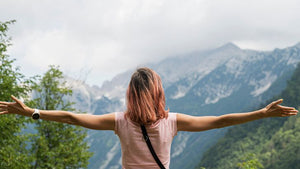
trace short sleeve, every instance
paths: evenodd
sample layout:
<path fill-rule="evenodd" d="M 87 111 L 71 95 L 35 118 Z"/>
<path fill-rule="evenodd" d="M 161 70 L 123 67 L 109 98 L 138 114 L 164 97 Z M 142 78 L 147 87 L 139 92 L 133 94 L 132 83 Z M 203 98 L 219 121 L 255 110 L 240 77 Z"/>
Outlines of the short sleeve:
<path fill-rule="evenodd" d="M 170 129 L 173 136 L 173 137 L 177 135 L 177 113 L 169 113 L 168 116 L 168 125 Z"/>
<path fill-rule="evenodd" d="M 116 112 L 115 115 L 115 126 L 114 131 L 117 136 L 120 129 L 118 128 L 123 125 L 121 124 L 123 119 L 124 119 L 124 112 Z"/>

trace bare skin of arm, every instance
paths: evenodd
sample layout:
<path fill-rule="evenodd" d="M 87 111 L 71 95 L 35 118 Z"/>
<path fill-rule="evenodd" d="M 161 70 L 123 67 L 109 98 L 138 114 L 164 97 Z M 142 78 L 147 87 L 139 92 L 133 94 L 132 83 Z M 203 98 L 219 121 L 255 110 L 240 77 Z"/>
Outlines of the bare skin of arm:
<path fill-rule="evenodd" d="M 219 116 L 192 116 L 178 113 L 177 116 L 177 125 L 178 131 L 191 131 L 193 132 L 202 131 L 219 128 L 245 123 L 251 121 L 269 117 L 283 117 L 297 115 L 298 111 L 294 108 L 292 107 L 288 107 L 279 105 L 284 100 L 280 99 L 269 104 L 269 105 L 262 109 L 256 111 L 244 113 L 237 113 L 227 114 Z"/>
<path fill-rule="evenodd" d="M 86 128 L 100 130 L 114 130 L 115 122 L 115 115 L 114 113 L 101 115 L 81 114 L 76 114 L 71 112 L 58 110 L 40 110 L 40 119 L 59 122 L 64 123 L 81 126 Z M 26 105 L 18 99 L 13 96 L 12 95 L 12 99 L 16 102 L 0 102 L 0 115 L 3 114 L 17 114 L 30 117 L 33 114 L 34 110 Z"/>
<path fill-rule="evenodd" d="M 297 114 L 299 112 L 292 107 L 287 107 L 279 105 L 283 100 L 278 100 L 271 103 L 264 108 L 256 111 L 244 113 L 239 113 L 229 114 L 218 116 L 193 116 L 177 113 L 177 125 L 178 131 L 203 131 L 212 129 L 225 127 L 239 124 L 244 123 L 255 120 L 270 117 L 279 117 L 292 116 Z M 40 110 L 40 118 L 44 120 L 54 121 L 58 122 L 71 124 L 80 126 L 91 129 L 102 130 L 114 130 L 115 124 L 115 113 L 101 115 L 79 114 L 72 113 L 72 112 L 56 110 Z M 34 111 L 34 109 L 30 108 L 18 99 L 13 96 L 12 95 L 12 99 L 16 102 L 0 102 L 0 114 L 17 114 L 30 117 Z"/>

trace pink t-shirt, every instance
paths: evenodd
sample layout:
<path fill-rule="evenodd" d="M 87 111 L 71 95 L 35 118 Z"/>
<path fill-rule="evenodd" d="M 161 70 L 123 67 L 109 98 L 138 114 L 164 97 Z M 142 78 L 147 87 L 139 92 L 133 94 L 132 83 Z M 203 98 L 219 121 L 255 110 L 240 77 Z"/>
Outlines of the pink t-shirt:
<path fill-rule="evenodd" d="M 115 115 L 115 132 L 119 137 L 121 145 L 122 153 L 122 169 L 159 169 L 158 165 L 154 159 L 145 141 L 144 141 L 140 126 L 129 119 L 124 117 L 125 112 L 117 112 Z M 174 137 L 177 133 L 177 128 L 176 113 L 169 113 L 167 118 L 161 119 L 155 123 L 150 126 L 146 126 L 147 132 L 150 139 L 152 145 L 157 155 L 162 163 L 165 167 L 167 169 L 169 168 L 170 160 L 170 154 L 171 144 Z"/>

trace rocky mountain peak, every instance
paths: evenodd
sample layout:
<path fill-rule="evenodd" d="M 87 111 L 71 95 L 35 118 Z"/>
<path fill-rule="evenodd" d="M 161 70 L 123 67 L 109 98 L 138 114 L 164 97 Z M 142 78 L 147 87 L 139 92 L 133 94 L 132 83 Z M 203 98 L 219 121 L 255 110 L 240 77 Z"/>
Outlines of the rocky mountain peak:
<path fill-rule="evenodd" d="M 158 63 L 147 66 L 157 71 L 162 78 L 166 95 L 167 105 L 171 111 L 184 113 L 192 115 L 219 115 L 224 113 L 245 111 L 248 106 L 256 107 L 262 100 L 268 99 L 279 92 L 282 88 L 273 88 L 272 85 L 276 83 L 284 86 L 286 77 L 296 66 L 300 61 L 300 43 L 289 48 L 279 49 L 267 52 L 243 50 L 233 43 L 230 42 L 218 48 L 206 51 L 183 55 L 179 57 L 168 58 Z M 105 82 L 102 87 L 96 89 L 92 87 L 88 88 L 84 85 L 80 83 L 75 83 L 76 87 L 74 93 L 76 94 L 74 102 L 81 103 L 77 106 L 90 111 L 95 114 L 102 114 L 124 110 L 125 100 L 125 94 L 132 71 L 128 71 L 118 75 L 110 81 Z M 203 153 L 213 140 L 217 140 L 216 135 L 210 132 L 199 135 L 181 133 L 175 138 L 171 153 L 172 161 L 170 168 L 179 169 L 183 169 L 194 168 L 198 161 L 192 161 L 189 157 L 199 154 L 196 158 L 200 158 Z M 89 168 L 108 168 L 106 169 L 120 168 L 120 163 L 121 153 L 119 143 L 116 137 L 111 133 L 90 131 L 88 139 L 91 145 L 91 149 L 97 151 L 91 159 Z M 109 142 L 112 144 L 98 144 L 101 142 Z M 197 144 L 188 144 L 197 140 Z M 191 164 L 186 167 L 186 163 Z M 204 134 L 205 139 L 202 139 Z"/>
<path fill-rule="evenodd" d="M 231 42 L 229 42 L 225 44 L 218 48 L 216 49 L 221 50 L 241 50 L 237 45 Z"/>

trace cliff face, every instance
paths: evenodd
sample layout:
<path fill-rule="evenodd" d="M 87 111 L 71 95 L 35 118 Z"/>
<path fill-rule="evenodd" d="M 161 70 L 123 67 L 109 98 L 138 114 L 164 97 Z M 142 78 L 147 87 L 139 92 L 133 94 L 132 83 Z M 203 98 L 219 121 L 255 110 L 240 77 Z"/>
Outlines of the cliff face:
<path fill-rule="evenodd" d="M 297 64 L 300 60 L 300 44 L 284 49 L 277 49 L 267 52 L 248 50 L 243 50 L 231 43 L 213 50 L 190 53 L 190 54 L 169 58 L 157 63 L 144 65 L 153 69 L 158 72 L 162 79 L 166 95 L 167 105 L 172 112 L 178 112 L 195 115 L 217 115 L 248 110 L 260 104 L 262 100 L 266 100 L 279 93 L 285 88 L 287 79 L 289 79 Z M 77 103 L 76 108 L 95 114 L 100 114 L 117 111 L 121 111 L 125 110 L 125 94 L 130 77 L 133 70 L 129 70 L 104 83 L 100 88 L 96 87 L 91 87 L 83 83 L 70 80 L 70 85 L 73 86 L 74 94 L 71 99 Z M 219 137 L 223 136 L 225 129 L 196 133 L 192 133 L 180 132 L 176 137 L 172 146 L 171 163 L 171 169 L 177 169 L 192 168 L 196 166 L 204 151 L 217 141 Z M 112 132 L 94 131 L 90 130 L 88 139 L 91 145 L 91 151 L 95 152 L 94 156 L 91 158 L 89 168 L 120 168 L 121 164 L 120 146 L 117 138 Z"/>
<path fill-rule="evenodd" d="M 205 153 L 198 167 L 204 167 L 207 169 L 214 169 L 233 168 L 231 169 L 245 168 L 246 165 L 251 168 L 282 169 L 292 169 L 300 167 L 300 115 L 286 118 L 272 118 L 264 119 L 232 127 L 226 134 L 224 138 L 221 139 Z M 294 72 L 292 77 L 288 80 L 287 87 L 283 90 L 281 94 L 272 99 L 273 100 L 280 98 L 284 99 L 283 104 L 295 107 L 299 110 L 300 108 L 300 63 Z"/>

